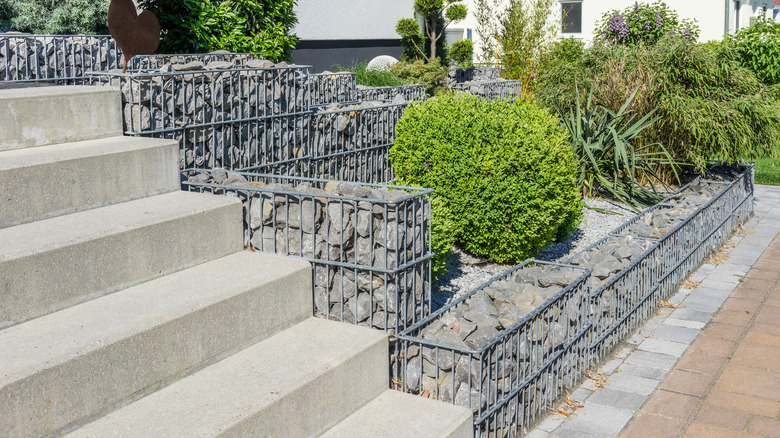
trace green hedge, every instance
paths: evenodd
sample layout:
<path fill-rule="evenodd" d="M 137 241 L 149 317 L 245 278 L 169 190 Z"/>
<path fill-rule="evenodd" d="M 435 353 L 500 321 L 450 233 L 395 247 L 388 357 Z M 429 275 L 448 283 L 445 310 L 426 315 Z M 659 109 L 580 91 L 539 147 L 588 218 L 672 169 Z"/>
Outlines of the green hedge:
<path fill-rule="evenodd" d="M 498 262 L 519 261 L 533 255 L 557 238 L 567 236 L 579 223 L 581 204 L 573 157 L 557 118 L 530 101 L 489 101 L 465 94 L 445 95 L 409 106 L 397 127 L 395 145 L 389 154 L 400 181 L 404 184 L 434 188 L 432 228 L 435 253 L 434 271 L 440 274 L 453 243 L 457 242 L 473 254 L 487 256 Z"/>

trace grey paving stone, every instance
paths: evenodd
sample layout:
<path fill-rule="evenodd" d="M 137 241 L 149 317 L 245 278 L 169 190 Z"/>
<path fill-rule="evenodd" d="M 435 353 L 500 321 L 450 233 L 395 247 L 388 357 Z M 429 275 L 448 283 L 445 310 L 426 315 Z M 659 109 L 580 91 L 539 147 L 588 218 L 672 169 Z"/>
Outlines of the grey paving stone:
<path fill-rule="evenodd" d="M 664 323 L 653 332 L 653 337 L 662 340 L 672 341 L 678 343 L 689 344 L 699 335 L 700 331 L 696 329 L 671 325 Z"/>
<path fill-rule="evenodd" d="M 713 279 L 712 280 L 708 275 L 701 283 L 699 287 L 715 289 L 728 290 L 732 290 L 735 286 L 736 282 L 733 283 L 729 282 L 725 282 Z"/>
<path fill-rule="evenodd" d="M 574 400 L 581 402 L 585 402 L 592 395 L 594 391 L 590 389 L 583 387 L 579 387 L 573 392 L 568 395 Z"/>
<path fill-rule="evenodd" d="M 586 410 L 593 404 L 611 407 L 631 412 L 638 410 L 644 403 L 648 397 L 640 394 L 607 388 L 597 391 L 587 400 Z"/>
<path fill-rule="evenodd" d="M 758 255 L 749 257 L 735 256 L 730 256 L 729 260 L 735 263 L 746 264 L 752 265 L 756 263 L 759 257 L 760 253 Z M 761 253 L 762 253 L 764 248 L 760 249 Z"/>
<path fill-rule="evenodd" d="M 616 369 L 620 367 L 623 362 L 623 358 L 617 358 L 609 361 L 603 364 L 598 367 L 598 372 L 604 374 L 609 374 L 613 373 Z"/>
<path fill-rule="evenodd" d="M 672 304 L 680 304 L 688 295 L 688 293 L 682 293 L 678 292 L 678 293 L 668 299 L 667 301 Z"/>
<path fill-rule="evenodd" d="M 534 429 L 536 429 L 547 432 L 551 432 L 556 429 L 563 424 L 566 418 L 560 415 L 548 414 L 546 418 L 536 425 Z"/>
<path fill-rule="evenodd" d="M 539 429 L 535 429 L 528 432 L 525 436 L 525 438 L 547 438 L 549 435 L 549 433 L 545 431 Z"/>
<path fill-rule="evenodd" d="M 698 311 L 715 313 L 720 308 L 727 297 L 715 297 L 703 295 L 702 294 L 696 295 L 692 295 L 689 296 L 681 303 L 685 308 Z"/>
<path fill-rule="evenodd" d="M 634 413 L 627 411 L 602 405 L 592 404 L 580 410 L 550 436 L 553 437 L 563 437 L 567 436 L 586 437 L 591 435 L 603 437 L 612 437 L 618 435 L 632 417 Z M 577 433 L 569 435 L 570 431 Z"/>
<path fill-rule="evenodd" d="M 683 309 L 675 309 L 670 316 L 673 318 L 681 320 L 686 320 L 698 322 L 707 323 L 712 320 L 712 312 L 706 312 L 689 309 L 681 308 Z"/>
<path fill-rule="evenodd" d="M 701 329 L 705 327 L 706 323 L 697 321 L 685 320 L 670 317 L 665 320 L 664 324 L 669 325 L 691 328 L 696 329 Z"/>
<path fill-rule="evenodd" d="M 619 369 L 621 373 L 657 380 L 661 380 L 667 375 L 669 371 L 665 369 L 663 369 L 648 367 L 631 363 L 624 363 Z"/>
<path fill-rule="evenodd" d="M 608 389 L 617 390 L 634 393 L 642 395 L 648 395 L 653 392 L 660 382 L 656 380 L 624 373 L 610 375 Z"/>
<path fill-rule="evenodd" d="M 670 370 L 678 360 L 677 357 L 664 354 L 655 353 L 639 350 L 633 353 L 626 358 L 625 362 L 648 367 L 666 370 Z"/>
<path fill-rule="evenodd" d="M 621 359 L 623 359 L 629 355 L 633 350 L 633 347 L 629 346 L 625 346 L 623 347 L 619 347 L 615 353 L 614 352 L 613 357 Z"/>
<path fill-rule="evenodd" d="M 587 433 L 580 430 L 577 430 L 566 427 L 560 427 L 548 436 L 551 438 L 604 438 L 600 435 L 596 435 Z"/>
<path fill-rule="evenodd" d="M 687 344 L 652 338 L 648 338 L 637 347 L 640 350 L 679 357 L 684 353 L 688 346 Z"/>

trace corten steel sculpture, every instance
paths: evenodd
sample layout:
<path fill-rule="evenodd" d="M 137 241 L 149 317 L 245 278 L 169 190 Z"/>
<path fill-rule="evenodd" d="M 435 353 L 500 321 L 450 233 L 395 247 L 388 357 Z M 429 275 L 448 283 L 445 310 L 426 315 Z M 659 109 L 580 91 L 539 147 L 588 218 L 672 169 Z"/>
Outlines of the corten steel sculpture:
<path fill-rule="evenodd" d="M 132 0 L 111 0 L 108 10 L 107 19 L 110 33 L 117 42 L 124 56 L 123 73 L 126 71 L 128 60 L 134 56 L 154 53 L 160 43 L 160 25 L 155 15 L 147 10 L 137 14 L 136 7 Z"/>

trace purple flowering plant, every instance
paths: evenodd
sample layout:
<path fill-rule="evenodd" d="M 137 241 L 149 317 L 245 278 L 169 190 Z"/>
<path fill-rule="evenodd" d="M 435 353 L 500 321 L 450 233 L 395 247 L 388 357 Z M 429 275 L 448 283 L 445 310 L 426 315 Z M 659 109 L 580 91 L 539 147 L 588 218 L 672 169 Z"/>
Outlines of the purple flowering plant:
<path fill-rule="evenodd" d="M 666 34 L 680 34 L 684 38 L 695 42 L 699 34 L 699 28 L 694 19 L 680 19 L 676 11 L 668 7 L 666 3 L 659 0 L 652 3 L 643 3 L 637 2 L 622 11 L 615 10 L 605 13 L 597 25 L 595 35 L 598 35 L 597 39 L 619 44 L 628 45 L 643 44 L 650 45 L 654 44 Z"/>

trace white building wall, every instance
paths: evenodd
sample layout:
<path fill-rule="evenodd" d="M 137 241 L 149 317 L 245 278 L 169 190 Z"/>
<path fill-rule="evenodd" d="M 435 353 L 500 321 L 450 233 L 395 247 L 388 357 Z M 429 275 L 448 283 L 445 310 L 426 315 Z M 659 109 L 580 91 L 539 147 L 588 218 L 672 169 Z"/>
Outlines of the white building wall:
<path fill-rule="evenodd" d="M 735 0 L 665 0 L 669 7 L 677 11 L 678 15 L 681 19 L 695 18 L 700 28 L 700 34 L 699 41 L 720 40 L 726 30 L 733 32 L 736 28 Z M 622 10 L 634 4 L 636 0 L 582 0 L 582 26 L 584 31 L 580 34 L 570 35 L 588 42 L 593 41 L 596 24 L 601 20 L 604 13 L 614 10 Z M 770 18 L 774 17 L 774 5 L 773 0 L 742 0 L 740 4 L 740 27 L 749 27 L 750 19 L 763 13 L 763 8 L 766 7 L 766 15 Z M 467 37 L 468 29 L 472 29 L 472 39 L 475 44 L 475 54 L 479 54 L 479 46 L 481 42 L 476 32 L 477 22 L 474 15 L 475 5 L 475 0 L 464 0 L 470 12 L 464 21 L 452 25 L 453 31 L 448 34 L 454 36 L 460 34 L 462 39 Z M 553 14 L 559 21 L 561 12 L 560 2 L 555 2 Z M 575 0 L 560 0 L 564 2 L 570 2 Z M 643 3 L 650 3 L 650 0 L 644 0 Z M 776 19 L 780 21 L 780 13 Z M 448 37 L 448 42 L 453 42 Z"/>
<path fill-rule="evenodd" d="M 395 31 L 395 25 L 399 19 L 413 16 L 413 0 L 299 0 L 295 10 L 299 22 L 294 31 L 301 40 L 368 40 L 399 39 L 400 37 Z"/>

